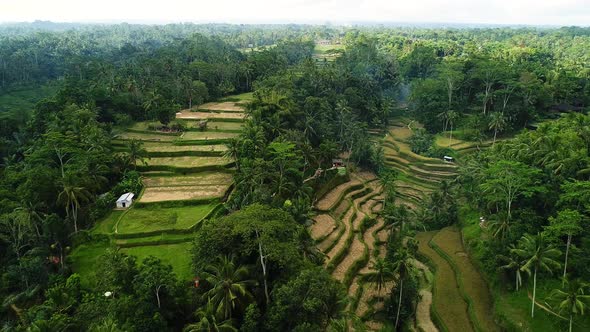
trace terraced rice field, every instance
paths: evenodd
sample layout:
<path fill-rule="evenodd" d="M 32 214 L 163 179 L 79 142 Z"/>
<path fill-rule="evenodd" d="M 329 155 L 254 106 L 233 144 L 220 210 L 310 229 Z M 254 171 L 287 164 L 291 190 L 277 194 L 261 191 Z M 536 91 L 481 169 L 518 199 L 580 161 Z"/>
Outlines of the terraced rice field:
<path fill-rule="evenodd" d="M 200 111 L 195 112 L 189 111 L 182 111 L 176 115 L 176 119 L 187 119 L 192 120 L 199 119 L 197 120 L 208 119 L 215 119 L 219 120 L 224 119 L 243 120 L 245 117 L 245 113 L 233 112 L 226 112 L 210 111 L 206 112 Z"/>
<path fill-rule="evenodd" d="M 178 168 L 187 167 L 209 166 L 214 165 L 226 165 L 231 161 L 227 158 L 223 157 L 211 157 L 191 156 L 186 157 L 155 157 L 148 160 L 148 166 L 169 166 Z"/>
<path fill-rule="evenodd" d="M 194 152 L 223 152 L 227 150 L 226 145 L 177 145 L 157 143 L 144 143 L 144 147 L 148 153 L 164 153 L 168 152 L 177 153 L 183 152 L 187 153 Z"/>
<path fill-rule="evenodd" d="M 183 133 L 182 138 L 182 139 L 187 140 L 199 140 L 218 139 L 222 139 L 233 138 L 238 136 L 238 133 L 232 133 L 209 131 L 197 132 L 199 131 L 191 131 Z"/>
<path fill-rule="evenodd" d="M 352 180 L 336 187 L 317 202 L 314 208 L 324 212 L 315 217 L 315 221 L 311 228 L 312 236 L 318 241 L 318 246 L 326 255 L 326 267 L 335 279 L 342 281 L 348 290 L 348 295 L 352 299 L 351 310 L 356 311 L 360 318 L 371 312 L 376 311 L 372 304 L 379 295 L 371 284 L 362 285 L 358 277 L 359 273 L 370 273 L 370 259 L 385 251 L 377 234 L 383 229 L 383 220 L 379 217 L 373 225 L 363 230 L 361 226 L 364 218 L 375 217 L 373 208 L 379 198 L 381 189 L 373 173 L 361 173 L 353 175 Z M 378 322 L 373 322 L 371 317 L 365 317 L 369 328 L 382 325 Z"/>
<path fill-rule="evenodd" d="M 492 320 L 492 302 L 487 285 L 470 261 L 464 250 L 459 233 L 450 228 L 439 231 L 419 232 L 416 237 L 419 242 L 418 253 L 426 258 L 434 271 L 423 271 L 423 277 L 433 273 L 432 282 L 426 277 L 422 278 L 423 283 L 421 292 L 425 294 L 418 303 L 417 326 L 426 331 L 431 330 L 434 326 L 431 322 L 436 318 L 426 314 L 426 307 L 432 302 L 432 310 L 439 321 L 448 331 L 473 331 L 477 327 L 484 331 L 495 331 L 499 329 Z M 420 127 L 419 123 L 400 120 L 380 138 L 386 157 L 386 165 L 398 171 L 398 177 L 396 181 L 397 195 L 396 204 L 402 204 L 412 209 L 416 208 L 444 181 L 452 181 L 457 171 L 457 165 L 439 160 L 418 155 L 412 152 L 407 140 L 412 134 L 412 129 Z M 473 147 L 473 143 L 457 141 L 451 147 L 462 153 Z M 444 138 L 438 137 L 436 143 L 444 143 Z M 467 299 L 472 303 L 471 308 L 468 307 Z"/>
<path fill-rule="evenodd" d="M 150 131 L 148 122 L 137 123 L 119 134 L 115 143 L 118 151 L 125 151 L 127 140 L 135 139 L 143 142 L 150 158 L 146 160 L 148 165 L 138 165 L 138 170 L 143 171 L 144 190 L 140 193 L 136 193 L 136 201 L 127 211 L 115 211 L 91 231 L 97 234 L 105 234 L 111 238 L 110 243 L 90 244 L 79 247 L 74 255 L 74 269 L 84 274 L 83 278 L 91 279 L 93 261 L 90 256 L 96 257 L 110 247 L 117 246 L 125 252 L 142 258 L 152 255 L 173 266 L 175 272 L 182 278 L 187 280 L 191 278 L 189 248 L 194 234 L 201 222 L 218 210 L 221 200 L 227 195 L 233 180 L 230 160 L 224 157 L 223 153 L 226 149 L 223 143 L 239 134 L 244 116 L 241 96 L 252 96 L 247 93 L 221 102 L 201 105 L 202 112 L 191 112 L 187 110 L 178 114 L 177 119 L 186 118 L 185 124 L 188 130 L 181 134 Z M 198 123 L 194 120 L 203 118 L 216 119 L 208 121 L 208 127 L 202 131 L 198 128 Z"/>

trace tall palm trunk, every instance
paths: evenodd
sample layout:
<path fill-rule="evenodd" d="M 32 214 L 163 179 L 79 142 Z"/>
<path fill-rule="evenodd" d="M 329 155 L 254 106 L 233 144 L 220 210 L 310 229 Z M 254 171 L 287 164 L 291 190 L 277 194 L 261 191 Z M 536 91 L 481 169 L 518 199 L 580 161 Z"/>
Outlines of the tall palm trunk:
<path fill-rule="evenodd" d="M 563 288 L 565 285 L 567 269 L 568 258 L 572 235 L 570 234 L 568 234 L 568 238 L 566 248 L 565 258 L 563 275 L 562 286 Z"/>
<path fill-rule="evenodd" d="M 569 332 L 572 332 L 572 330 L 573 316 L 574 315 L 570 314 L 569 325 Z"/>
<path fill-rule="evenodd" d="M 395 328 L 397 329 L 398 324 L 399 320 L 400 313 L 402 302 L 403 283 L 403 278 L 400 278 L 400 293 L 398 301 L 398 308 L 397 310 Z"/>
<path fill-rule="evenodd" d="M 537 273 L 537 269 L 535 266 L 534 275 L 533 292 L 532 302 L 531 313 L 531 317 L 534 318 L 535 301 L 536 295 L 536 287 Z"/>

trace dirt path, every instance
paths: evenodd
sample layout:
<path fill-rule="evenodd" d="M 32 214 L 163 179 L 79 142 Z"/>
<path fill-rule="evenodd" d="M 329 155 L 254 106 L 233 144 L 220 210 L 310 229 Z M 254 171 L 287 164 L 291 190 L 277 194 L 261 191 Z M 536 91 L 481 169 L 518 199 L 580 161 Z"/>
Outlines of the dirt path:
<path fill-rule="evenodd" d="M 438 232 L 433 239 L 436 244 L 454 261 L 459 270 L 463 284 L 463 288 L 468 297 L 472 300 L 473 307 L 477 320 L 485 331 L 500 331 L 493 319 L 493 301 L 486 283 L 477 269 L 473 265 L 464 249 L 459 229 L 453 226 L 447 227 Z"/>
<path fill-rule="evenodd" d="M 416 238 L 419 243 L 419 253 L 429 258 L 436 267 L 434 278 L 434 282 L 436 291 L 433 297 L 434 306 L 440 317 L 450 332 L 451 331 L 469 332 L 473 330 L 467 311 L 467 304 L 461 295 L 454 272 L 449 264 L 428 245 L 428 242 L 436 235 L 437 231 L 421 232 L 417 233 Z"/>
<path fill-rule="evenodd" d="M 427 287 L 419 290 L 420 300 L 417 305 L 416 312 L 416 320 L 417 326 L 421 331 L 428 332 L 439 332 L 432 320 L 430 314 L 432 302 L 432 298 L 431 285 L 427 282 Z M 420 270 L 423 275 L 426 282 L 430 273 L 431 273 L 429 268 L 424 264 L 418 260 L 414 260 L 413 263 L 416 268 Z"/>

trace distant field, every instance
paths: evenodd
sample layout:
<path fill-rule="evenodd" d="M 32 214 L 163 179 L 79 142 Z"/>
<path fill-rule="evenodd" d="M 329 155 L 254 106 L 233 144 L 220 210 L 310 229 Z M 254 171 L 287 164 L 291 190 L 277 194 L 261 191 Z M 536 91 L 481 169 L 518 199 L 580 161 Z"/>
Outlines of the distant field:
<path fill-rule="evenodd" d="M 220 139 L 237 137 L 240 134 L 236 133 L 230 133 L 222 132 L 208 131 L 198 132 L 194 131 L 191 131 L 183 133 L 182 138 L 182 139 L 187 140 L 197 140 L 216 139 Z"/>
<path fill-rule="evenodd" d="M 167 187 L 172 186 L 209 185 L 224 184 L 231 183 L 232 179 L 232 173 L 208 172 L 200 172 L 200 173 L 183 176 L 174 176 L 152 177 L 145 177 L 143 182 L 146 187 Z"/>
<path fill-rule="evenodd" d="M 205 131 L 214 130 L 240 130 L 243 128 L 243 124 L 238 122 L 227 122 L 213 121 L 209 121 L 207 125 L 207 130 Z"/>
<path fill-rule="evenodd" d="M 220 165 L 224 165 L 230 162 L 230 160 L 224 157 L 156 157 L 148 160 L 148 165 L 151 166 L 169 165 L 177 167 L 194 167 L 201 166 Z"/>
<path fill-rule="evenodd" d="M 253 94 L 253 92 L 246 92 L 248 93 L 244 93 L 235 95 L 228 96 L 221 99 L 221 101 L 231 101 L 246 102 L 250 101 L 254 99 Z"/>
<path fill-rule="evenodd" d="M 226 151 L 227 147 L 224 145 L 218 144 L 220 145 L 178 145 L 155 143 L 145 142 L 143 147 L 149 152 L 183 152 L 206 151 Z"/>
<path fill-rule="evenodd" d="M 189 206 L 168 208 L 164 208 L 156 206 L 152 207 L 133 208 L 126 213 L 117 226 L 118 233 L 123 234 L 130 234 L 140 232 L 146 232 L 173 229 L 187 229 L 193 226 L 210 212 L 217 204 L 202 204 L 204 205 Z"/>
<path fill-rule="evenodd" d="M 218 110 L 236 112 L 243 112 L 243 106 L 237 104 L 236 102 L 232 101 L 226 101 L 224 102 L 214 102 L 203 104 L 199 106 L 198 105 L 198 110 Z"/>
<path fill-rule="evenodd" d="M 225 184 L 195 185 L 164 187 L 149 187 L 145 189 L 140 201 L 145 203 L 184 200 L 192 200 L 214 198 L 218 198 L 223 197 L 230 185 L 230 183 Z"/>
<path fill-rule="evenodd" d="M 184 110 L 183 112 L 177 113 L 176 118 L 181 119 L 242 119 L 246 117 L 245 113 L 237 112 L 193 112 L 188 110 Z"/>
<path fill-rule="evenodd" d="M 155 133 L 143 133 L 129 132 L 125 132 L 118 135 L 117 134 L 117 138 L 127 140 L 131 140 L 133 139 L 147 141 L 158 141 L 171 142 L 176 139 L 180 139 L 178 135 L 166 135 Z"/>
<path fill-rule="evenodd" d="M 0 111 L 28 111 L 32 110 L 37 102 L 56 93 L 59 88 L 59 83 L 54 82 L 38 86 L 26 87 L 20 87 L 12 89 L 8 91 L 0 91 Z"/>

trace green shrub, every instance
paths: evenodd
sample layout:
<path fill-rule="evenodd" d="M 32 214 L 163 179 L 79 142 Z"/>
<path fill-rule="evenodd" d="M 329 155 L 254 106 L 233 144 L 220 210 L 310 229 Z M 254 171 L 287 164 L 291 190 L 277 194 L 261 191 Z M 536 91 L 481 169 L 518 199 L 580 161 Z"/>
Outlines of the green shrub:
<path fill-rule="evenodd" d="M 408 140 L 410 145 L 411 151 L 417 154 L 424 154 L 431 149 L 433 144 L 434 140 L 433 136 L 424 129 L 418 129 L 414 131 L 412 136 Z"/>

